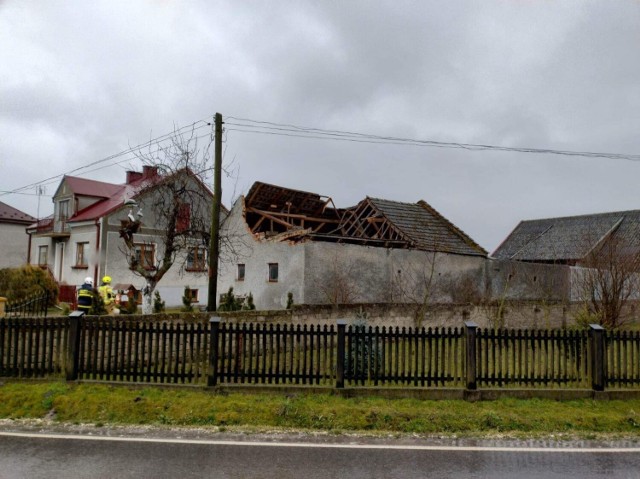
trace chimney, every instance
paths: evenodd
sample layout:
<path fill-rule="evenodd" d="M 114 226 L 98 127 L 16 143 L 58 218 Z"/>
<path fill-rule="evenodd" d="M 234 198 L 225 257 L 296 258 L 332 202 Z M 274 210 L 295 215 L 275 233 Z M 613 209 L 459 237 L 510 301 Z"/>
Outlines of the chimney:
<path fill-rule="evenodd" d="M 126 184 L 131 184 L 143 178 L 143 173 L 134 171 L 127 171 L 126 174 Z"/>
<path fill-rule="evenodd" d="M 144 179 L 151 178 L 158 176 L 158 167 L 156 166 L 143 165 L 142 179 L 143 177 Z"/>

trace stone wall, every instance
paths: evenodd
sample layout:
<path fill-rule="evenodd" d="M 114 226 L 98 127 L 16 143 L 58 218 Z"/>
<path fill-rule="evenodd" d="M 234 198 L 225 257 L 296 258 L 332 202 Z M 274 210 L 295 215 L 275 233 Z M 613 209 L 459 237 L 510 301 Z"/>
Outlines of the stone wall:
<path fill-rule="evenodd" d="M 336 308 L 328 305 L 295 306 L 290 310 L 284 309 L 263 311 L 207 312 L 160 314 L 130 317 L 136 320 L 146 319 L 175 321 L 180 320 L 185 322 L 207 320 L 214 316 L 220 316 L 224 322 L 251 323 L 270 323 L 335 325 L 338 319 L 346 319 L 349 323 L 355 321 L 361 312 L 367 314 L 367 324 L 374 326 L 409 327 L 416 326 L 415 316 L 416 306 L 401 304 L 382 304 L 347 305 Z M 560 303 L 512 302 L 502 304 L 482 305 L 460 305 L 444 304 L 432 306 L 419 326 L 426 327 L 462 327 L 465 321 L 473 321 L 483 328 L 501 327 L 519 329 L 571 328 L 577 325 L 576 318 L 581 308 L 581 303 Z M 629 320 L 627 325 L 640 325 L 640 306 L 631 303 L 628 307 Z M 503 310 L 501 322 L 498 319 L 498 310 Z"/>

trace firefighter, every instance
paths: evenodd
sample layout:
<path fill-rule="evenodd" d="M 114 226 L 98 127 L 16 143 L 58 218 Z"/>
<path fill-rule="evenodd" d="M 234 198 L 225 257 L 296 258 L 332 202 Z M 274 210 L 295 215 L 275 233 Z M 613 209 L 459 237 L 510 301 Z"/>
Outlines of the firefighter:
<path fill-rule="evenodd" d="M 94 295 L 95 291 L 93 287 L 93 279 L 90 277 L 86 277 L 83 284 L 79 288 L 77 294 L 77 309 L 84 312 L 88 315 L 93 307 L 94 301 Z"/>
<path fill-rule="evenodd" d="M 107 313 L 110 314 L 112 313 L 114 305 L 114 293 L 111 284 L 112 280 L 110 276 L 104 276 L 102 279 L 102 283 L 99 289 L 99 293 L 103 300 Z"/>

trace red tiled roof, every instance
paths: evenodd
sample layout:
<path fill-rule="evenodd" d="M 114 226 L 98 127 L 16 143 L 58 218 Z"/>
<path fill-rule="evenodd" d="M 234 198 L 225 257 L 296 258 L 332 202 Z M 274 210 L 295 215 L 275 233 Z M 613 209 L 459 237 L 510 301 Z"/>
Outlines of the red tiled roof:
<path fill-rule="evenodd" d="M 140 179 L 130 184 L 120 185 L 111 185 L 116 187 L 111 196 L 103 200 L 93 204 L 81 210 L 75 215 L 70 218 L 69 221 L 85 221 L 99 218 L 122 206 L 125 200 L 135 196 L 146 179 Z"/>
<path fill-rule="evenodd" d="M 127 184 L 118 185 L 93 181 L 72 177 L 66 177 L 66 179 L 82 180 L 82 187 L 89 186 L 87 182 L 101 184 L 104 192 L 107 192 L 111 188 L 111 194 L 103 200 L 93 204 L 79 211 L 69 219 L 70 222 L 95 220 L 110 213 L 123 205 L 126 199 L 134 198 L 143 187 L 149 184 L 163 179 L 165 177 L 157 176 L 150 177 L 141 177 Z M 193 177 L 208 191 L 207 187 L 201 182 L 197 176 Z M 80 182 L 74 182 L 74 186 L 80 185 Z M 226 208 L 221 205 L 223 210 L 227 212 Z M 77 193 L 75 188 L 73 192 Z M 99 196 L 95 194 L 90 196 Z"/>
<path fill-rule="evenodd" d="M 7 223 L 30 224 L 36 221 L 35 218 L 19 210 L 4 203 L 0 202 L 0 222 Z"/>
<path fill-rule="evenodd" d="M 109 198 L 116 194 L 123 186 L 115 184 L 98 181 L 82 178 L 69 176 L 65 176 L 63 180 L 64 182 L 66 179 L 67 184 L 74 194 L 78 195 L 96 197 Z"/>

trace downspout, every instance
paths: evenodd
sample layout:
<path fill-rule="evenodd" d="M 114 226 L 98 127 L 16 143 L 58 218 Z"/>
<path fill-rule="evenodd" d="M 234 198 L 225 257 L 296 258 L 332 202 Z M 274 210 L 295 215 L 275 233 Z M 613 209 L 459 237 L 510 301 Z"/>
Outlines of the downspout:
<path fill-rule="evenodd" d="M 62 282 L 63 281 L 64 259 L 65 247 L 65 243 L 64 241 L 59 243 L 60 245 L 60 256 L 59 263 L 58 278 L 58 282 Z"/>
<path fill-rule="evenodd" d="M 32 241 L 32 235 L 29 231 L 28 233 L 28 229 L 25 229 L 25 233 L 29 236 L 28 245 L 27 264 L 31 264 Z"/>
<path fill-rule="evenodd" d="M 94 266 L 94 284 L 98 285 L 98 263 L 100 260 L 100 240 L 101 226 L 102 218 L 100 218 L 95 220 L 96 228 L 96 250 L 97 260 Z"/>

